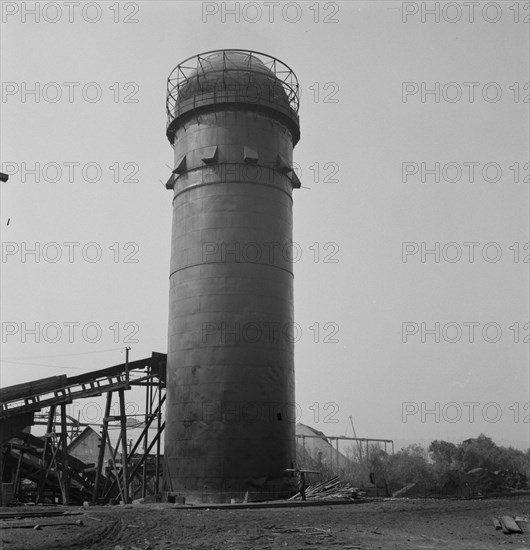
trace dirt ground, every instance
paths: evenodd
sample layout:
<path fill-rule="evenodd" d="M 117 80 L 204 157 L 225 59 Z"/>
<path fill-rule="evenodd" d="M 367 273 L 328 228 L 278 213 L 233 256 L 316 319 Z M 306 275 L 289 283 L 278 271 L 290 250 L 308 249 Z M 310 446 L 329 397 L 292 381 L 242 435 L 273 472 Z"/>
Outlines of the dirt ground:
<path fill-rule="evenodd" d="M 494 528 L 491 517 L 503 515 L 528 515 L 530 497 L 515 499 L 468 500 L 375 500 L 345 505 L 256 509 L 190 510 L 162 504 L 146 504 L 106 507 L 68 508 L 72 513 L 81 511 L 82 515 L 16 520 L 18 525 L 24 522 L 42 525 L 41 529 L 7 527 L 8 520 L 1 520 L 0 545 L 1 550 L 54 550 L 65 549 L 96 550 L 191 550 L 294 549 L 325 548 L 350 550 L 381 549 L 417 549 L 486 550 L 505 545 L 512 550 L 530 549 L 530 536 L 528 524 L 523 524 L 524 535 L 506 535 Z M 38 512 L 40 507 L 4 508 L 2 512 Z M 82 519 L 83 525 L 45 526 L 50 523 L 71 522 Z M 54 510 L 45 506 L 44 511 Z"/>

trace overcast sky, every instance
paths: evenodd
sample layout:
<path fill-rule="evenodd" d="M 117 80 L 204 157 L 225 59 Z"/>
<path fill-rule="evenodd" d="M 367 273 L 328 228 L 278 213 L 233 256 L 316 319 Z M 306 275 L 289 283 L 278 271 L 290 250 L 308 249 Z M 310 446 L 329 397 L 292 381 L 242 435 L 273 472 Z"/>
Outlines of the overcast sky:
<path fill-rule="evenodd" d="M 294 191 L 294 238 L 301 256 L 295 264 L 295 319 L 300 328 L 296 351 L 296 395 L 301 421 L 330 435 L 351 434 L 347 417 L 352 415 L 358 436 L 395 439 L 398 444 L 444 439 L 458 441 L 484 433 L 499 443 L 527 447 L 529 414 L 528 205 L 529 94 L 527 2 L 496 2 L 458 9 L 455 3 L 426 4 L 422 2 L 347 2 L 233 3 L 152 1 L 148 2 L 90 2 L 84 5 L 42 2 L 33 15 L 34 2 L 2 2 L 1 65 L 2 92 L 1 163 L 10 180 L 1 184 L 2 294 L 2 387 L 58 374 L 73 375 L 123 362 L 126 344 L 134 360 L 167 350 L 168 290 L 172 195 L 164 186 L 174 159 L 165 134 L 166 77 L 181 60 L 204 51 L 228 48 L 254 49 L 281 59 L 294 70 L 301 84 L 301 139 L 293 152 L 303 188 Z M 38 339 L 29 331 L 38 323 Z"/>

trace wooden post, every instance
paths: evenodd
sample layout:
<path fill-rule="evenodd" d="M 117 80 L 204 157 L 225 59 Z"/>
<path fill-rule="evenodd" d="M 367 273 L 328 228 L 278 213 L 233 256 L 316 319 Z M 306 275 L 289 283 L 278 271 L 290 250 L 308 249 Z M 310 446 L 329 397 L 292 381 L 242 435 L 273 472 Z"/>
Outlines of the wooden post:
<path fill-rule="evenodd" d="M 125 501 L 124 493 L 120 482 L 119 477 L 118 471 L 116 467 L 116 463 L 115 459 L 117 450 L 115 450 L 113 454 L 113 459 L 112 457 L 111 465 L 113 469 L 115 477 L 115 480 L 118 486 L 119 492 L 122 500 Z M 106 436 L 107 442 L 110 449 L 111 444 L 108 432 L 107 430 Z M 106 502 L 107 498 L 110 494 L 110 490 L 112 489 L 113 484 L 111 484 L 111 487 L 108 492 L 104 497 L 104 501 Z M 118 448 L 118 445 L 115 446 Z"/>
<path fill-rule="evenodd" d="M 61 483 L 62 497 L 62 501 L 63 505 L 69 505 L 70 481 L 68 470 L 67 436 L 67 427 L 66 404 L 62 403 L 60 406 L 61 414 L 61 436 L 60 438 L 62 450 L 61 469 L 62 485 Z"/>
<path fill-rule="evenodd" d="M 14 483 L 14 495 L 17 496 L 19 492 L 20 478 L 20 473 L 21 465 L 23 460 L 24 450 L 20 450 L 20 455 L 18 460 Z"/>
<path fill-rule="evenodd" d="M 147 423 L 147 416 L 149 412 L 150 397 L 149 392 L 151 380 L 150 375 L 150 367 L 148 367 L 147 379 L 147 383 L 145 387 L 145 411 L 144 422 Z M 142 497 L 145 498 L 146 496 L 147 470 L 147 460 L 143 463 L 142 478 Z M 144 456 L 147 452 L 148 442 L 148 432 L 146 429 L 143 445 Z"/>
<path fill-rule="evenodd" d="M 126 412 L 124 390 L 120 388 L 119 392 L 120 410 L 121 438 L 122 448 L 122 457 L 123 455 L 122 464 L 123 481 L 124 491 L 124 503 L 129 503 L 129 490 L 128 467 L 128 452 L 127 448 L 126 425 L 126 419 L 127 421 Z"/>
<path fill-rule="evenodd" d="M 54 425 L 55 414 L 56 410 L 56 405 L 51 405 L 50 407 L 45 437 L 44 440 L 43 450 L 41 462 L 41 471 L 39 479 L 36 501 L 37 505 L 40 502 L 46 479 L 48 471 L 47 464 L 47 457 L 49 442 Z"/>
<path fill-rule="evenodd" d="M 93 504 L 97 501 L 103 466 L 107 437 L 108 425 L 108 418 L 110 413 L 112 398 L 112 392 L 108 392 L 107 397 L 104 416 L 102 426 L 98 458 L 94 488 L 92 499 Z"/>
<path fill-rule="evenodd" d="M 7 506 L 7 503 L 4 503 L 3 478 L 3 468 L 4 464 L 3 453 L 3 448 L 0 447 L 0 506 Z"/>
<path fill-rule="evenodd" d="M 157 440 L 156 453 L 155 478 L 155 492 L 158 496 L 160 489 L 160 485 L 159 481 L 160 473 L 160 436 Z M 158 402 L 157 425 L 157 434 L 160 435 L 161 421 L 161 410 L 162 406 L 161 399 L 161 389 L 162 387 L 160 377 L 160 373 L 159 371 L 158 386 Z"/>

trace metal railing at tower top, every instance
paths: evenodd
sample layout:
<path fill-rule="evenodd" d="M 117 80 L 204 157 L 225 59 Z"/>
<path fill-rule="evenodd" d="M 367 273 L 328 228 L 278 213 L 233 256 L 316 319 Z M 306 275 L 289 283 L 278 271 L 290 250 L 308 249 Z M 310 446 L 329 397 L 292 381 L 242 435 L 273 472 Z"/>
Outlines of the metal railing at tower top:
<path fill-rule="evenodd" d="M 270 96 L 280 91 L 286 97 L 291 110 L 296 114 L 299 108 L 299 85 L 296 75 L 286 64 L 275 58 L 263 53 L 249 50 L 237 49 L 208 51 L 188 58 L 175 67 L 168 77 L 167 88 L 166 109 L 168 118 L 167 127 L 180 115 L 179 103 L 190 96 L 183 94 L 190 84 L 197 87 L 196 95 L 201 94 L 203 84 L 207 77 L 212 77 L 217 73 L 218 79 L 210 103 L 224 102 L 223 93 L 234 92 L 234 88 L 240 88 L 245 82 L 250 90 L 255 83 L 254 74 L 257 78 L 273 80 L 273 86 L 280 89 L 271 91 L 268 98 L 263 98 L 255 96 L 256 88 L 247 92 L 247 98 L 251 98 L 253 103 L 267 103 L 271 105 Z M 212 92 L 209 86 L 204 93 Z M 215 65 L 211 64 L 215 59 Z"/>

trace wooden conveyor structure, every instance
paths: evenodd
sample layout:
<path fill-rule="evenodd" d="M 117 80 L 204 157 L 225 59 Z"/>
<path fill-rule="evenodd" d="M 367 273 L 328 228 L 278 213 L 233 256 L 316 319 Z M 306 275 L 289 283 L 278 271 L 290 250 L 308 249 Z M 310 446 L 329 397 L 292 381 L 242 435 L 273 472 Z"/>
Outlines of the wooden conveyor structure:
<path fill-rule="evenodd" d="M 36 484 L 34 502 L 54 501 L 58 495 L 62 504 L 81 504 L 85 501 L 104 503 L 119 500 L 129 502 L 131 497 L 146 496 L 148 485 L 148 469 L 154 481 L 151 485 L 154 492 L 159 493 L 161 435 L 165 425 L 162 421 L 162 407 L 165 400 L 166 354 L 154 353 L 150 357 L 71 377 L 64 375 L 50 377 L 0 389 L 0 471 L 3 491 L 10 486 L 15 497 L 19 494 L 22 480 L 30 480 Z M 101 436 L 97 464 L 87 464 L 68 453 L 67 428 L 72 419 L 67 414 L 66 408 L 72 401 L 106 395 L 105 410 L 101 425 Z M 127 418 L 124 393 L 133 386 L 145 386 L 145 411 L 141 434 L 131 449 L 127 448 Z M 29 434 L 27 428 L 34 424 L 35 414 L 47 409 L 46 433 L 42 438 Z M 108 464 L 104 464 L 105 449 L 112 449 L 109 433 L 109 424 L 119 422 L 120 434 Z M 119 415 L 111 416 L 112 400 L 116 393 L 119 401 Z M 155 427 L 155 434 L 149 442 L 149 429 Z M 157 455 L 149 455 L 155 446 Z M 117 457 L 121 444 L 121 459 Z"/>

